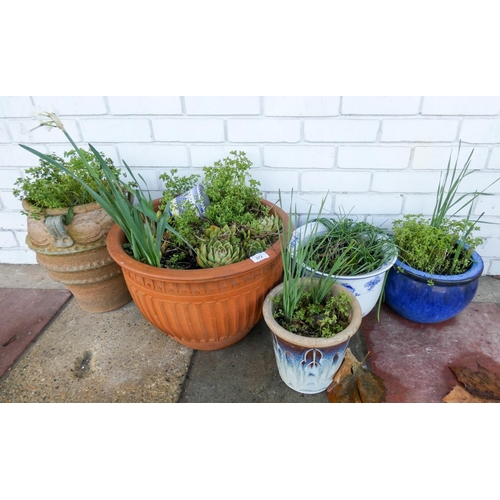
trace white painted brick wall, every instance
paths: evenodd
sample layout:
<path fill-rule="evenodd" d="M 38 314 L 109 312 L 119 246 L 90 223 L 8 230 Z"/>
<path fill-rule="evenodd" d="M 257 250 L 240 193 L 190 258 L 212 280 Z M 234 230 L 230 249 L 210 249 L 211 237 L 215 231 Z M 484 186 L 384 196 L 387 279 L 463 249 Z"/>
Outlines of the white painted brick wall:
<path fill-rule="evenodd" d="M 305 141 L 310 142 L 371 142 L 375 141 L 379 127 L 379 121 L 375 120 L 360 120 L 346 119 L 326 120 L 305 120 L 304 129 Z"/>
<path fill-rule="evenodd" d="M 340 97 L 264 97 L 264 114 L 267 116 L 304 116 L 308 117 L 315 116 L 335 116 L 339 115 Z"/>
<path fill-rule="evenodd" d="M 489 168 L 497 170 L 500 170 L 500 148 L 492 148 L 492 151 L 488 165 L 488 169 Z"/>
<path fill-rule="evenodd" d="M 418 147 L 414 148 L 413 161 L 412 168 L 416 170 L 427 170 L 432 169 L 445 170 L 451 155 L 451 165 L 454 166 L 457 159 L 458 148 L 453 148 L 440 146 L 438 147 Z M 472 152 L 470 169 L 482 169 L 486 166 L 489 153 L 489 149 L 484 147 L 473 147 L 461 146 L 458 161 L 458 166 L 463 166 Z"/>
<path fill-rule="evenodd" d="M 266 119 L 259 119 L 253 120 L 247 119 L 231 119 L 227 120 L 228 134 L 228 140 L 231 142 L 256 142 L 269 143 L 280 142 L 291 143 L 298 142 L 300 138 L 300 120 L 283 120 L 271 118 Z"/>
<path fill-rule="evenodd" d="M 301 146 L 264 146 L 264 165 L 269 167 L 286 168 L 300 168 L 304 169 L 311 168 L 333 168 L 335 160 L 335 147 Z"/>
<path fill-rule="evenodd" d="M 41 109 L 48 109 L 52 108 L 58 115 L 62 117 L 66 115 L 99 115 L 106 114 L 107 111 L 104 98 L 87 96 L 83 97 L 71 97 L 67 96 L 61 97 L 35 97 L 33 98 L 35 105 Z"/>
<path fill-rule="evenodd" d="M 360 115 L 412 115 L 418 113 L 421 97 L 344 97 L 342 103 L 342 113 L 347 115 L 351 114 Z"/>
<path fill-rule="evenodd" d="M 382 146 L 374 147 L 366 147 L 354 146 L 346 147 L 340 146 L 338 152 L 338 167 L 348 169 L 404 169 L 408 168 L 411 151 L 411 147 L 386 147 Z"/>
<path fill-rule="evenodd" d="M 414 172 L 410 171 L 400 172 L 384 172 L 376 171 L 373 175 L 371 190 L 375 192 L 418 193 L 430 193 L 435 192 L 439 181 L 439 172 Z"/>
<path fill-rule="evenodd" d="M 0 247 L 3 248 L 8 248 L 17 247 L 18 243 L 12 231 L 0 231 Z"/>
<path fill-rule="evenodd" d="M 402 119 L 398 120 L 388 119 L 383 121 L 381 139 L 382 142 L 448 142 L 455 141 L 457 137 L 459 122 L 458 120 L 421 118 L 423 119 Z"/>
<path fill-rule="evenodd" d="M 172 119 L 151 119 L 155 140 L 165 142 L 224 142 L 224 121 L 220 119 L 199 119 L 195 118 L 189 119 L 172 118 Z"/>
<path fill-rule="evenodd" d="M 107 97 L 110 113 L 113 115 L 182 115 L 182 105 L 180 97 L 126 97 L 121 96 L 117 97 Z"/>
<path fill-rule="evenodd" d="M 14 97 L 0 96 L 0 117 L 29 117 L 33 109 L 34 103 L 30 97 L 22 96 Z"/>
<path fill-rule="evenodd" d="M 462 126 L 461 137 L 464 142 L 473 143 L 490 143 L 497 144 L 500 140 L 500 118 L 487 119 L 464 119 Z"/>
<path fill-rule="evenodd" d="M 500 97 L 424 97 L 423 101 L 422 112 L 423 115 L 498 115 L 500 112 Z"/>
<path fill-rule="evenodd" d="M 401 213 L 402 201 L 402 195 L 396 194 L 385 195 L 373 194 L 368 194 L 361 196 L 358 194 L 337 194 L 335 200 L 335 213 L 339 212 L 350 213 L 354 215 L 397 214 Z"/>
<path fill-rule="evenodd" d="M 366 192 L 369 190 L 371 174 L 370 172 L 341 172 L 334 169 L 329 171 L 306 171 L 302 173 L 301 186 L 301 191 L 324 192 L 330 191 L 334 193 L 351 192 Z"/>
<path fill-rule="evenodd" d="M 9 143 L 10 141 L 10 137 L 9 130 L 6 123 L 0 123 L 0 143 Z"/>
<path fill-rule="evenodd" d="M 258 97 L 214 97 L 208 100 L 204 97 L 185 97 L 186 114 L 191 115 L 256 115 L 260 114 L 260 101 Z"/>
<path fill-rule="evenodd" d="M 71 147 L 60 130 L 39 129 L 28 132 L 38 124 L 31 117 L 34 106 L 55 108 L 61 116 L 67 129 L 79 146 L 86 147 L 89 141 L 121 167 L 125 160 L 134 172 L 143 176 L 153 196 L 159 196 L 164 185 L 157 176 L 173 167 L 184 173 L 201 173 L 201 169 L 228 155 L 231 150 L 244 150 L 253 163 L 252 177 L 259 181 L 265 198 L 276 202 L 280 189 L 287 209 L 292 189 L 299 213 L 316 213 L 323 197 L 328 194 L 324 213 L 343 210 L 355 217 L 390 227 L 391 222 L 407 213 L 431 213 L 440 173 L 445 169 L 452 149 L 454 159 L 461 139 L 460 166 L 474 147 L 472 168 L 480 170 L 465 181 L 465 190 L 481 189 L 500 176 L 500 97 L 461 97 L 393 96 L 375 97 L 301 96 L 189 97 L 175 96 L 128 97 L 119 96 L 54 97 L 1 96 L 0 101 L 0 263 L 36 263 L 35 254 L 25 246 L 26 218 L 20 212 L 20 203 L 11 195 L 15 180 L 28 168 L 38 164 L 37 158 L 19 147 L 20 143 L 30 145 L 44 153 L 55 152 L 60 155 Z M 485 274 L 500 274 L 500 182 L 489 190 L 493 195 L 477 200 L 474 205 L 474 215 L 486 212 L 484 219 L 495 224 L 481 224 L 481 235 L 485 240 L 480 250 L 484 254 Z"/>
<path fill-rule="evenodd" d="M 152 142 L 152 136 L 149 120 L 141 118 L 135 119 L 129 119 L 104 118 L 100 119 L 84 119 L 79 122 L 83 140 L 91 143 L 96 142 Z"/>

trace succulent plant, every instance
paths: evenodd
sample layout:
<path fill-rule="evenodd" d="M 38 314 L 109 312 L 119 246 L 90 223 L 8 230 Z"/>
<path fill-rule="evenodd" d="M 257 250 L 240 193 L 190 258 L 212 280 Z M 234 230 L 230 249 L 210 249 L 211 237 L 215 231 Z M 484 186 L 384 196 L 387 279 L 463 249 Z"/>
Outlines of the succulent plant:
<path fill-rule="evenodd" d="M 212 238 L 207 242 L 202 242 L 197 250 L 197 261 L 200 266 L 204 268 L 210 268 L 222 266 L 239 262 L 245 259 L 246 255 L 241 243 L 232 244 L 230 240 L 223 241 Z"/>
<path fill-rule="evenodd" d="M 235 236 L 237 229 L 235 224 L 230 227 L 226 225 L 221 228 L 217 226 L 213 225 L 206 229 L 205 233 L 209 240 L 209 241 L 220 240 L 228 240 Z"/>
<path fill-rule="evenodd" d="M 247 242 L 245 246 L 247 256 L 249 257 L 258 253 L 262 252 L 266 250 L 270 247 L 270 244 L 266 237 L 263 239 L 252 239 Z"/>
<path fill-rule="evenodd" d="M 271 215 L 271 214 L 262 217 L 252 222 L 249 226 L 251 233 L 255 236 L 261 236 L 266 235 L 277 232 L 279 227 L 279 219 L 277 215 Z"/>

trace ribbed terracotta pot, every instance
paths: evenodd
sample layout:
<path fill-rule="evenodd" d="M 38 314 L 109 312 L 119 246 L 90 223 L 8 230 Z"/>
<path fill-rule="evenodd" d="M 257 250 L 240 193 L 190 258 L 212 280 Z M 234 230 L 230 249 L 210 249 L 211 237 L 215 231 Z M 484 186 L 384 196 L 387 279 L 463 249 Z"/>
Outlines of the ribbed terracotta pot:
<path fill-rule="evenodd" d="M 269 293 L 264 301 L 263 310 L 264 319 L 271 332 L 274 350 L 279 373 L 284 383 L 292 389 L 303 394 L 315 394 L 325 391 L 331 383 L 335 374 L 341 366 L 351 338 L 358 330 L 362 321 L 362 310 L 359 302 L 355 296 L 341 285 L 335 283 L 330 291 L 330 295 L 336 295 L 341 292 L 347 293 L 352 299 L 351 306 L 350 322 L 347 328 L 330 338 L 315 338 L 298 335 L 283 328 L 274 318 L 275 305 L 274 300 L 283 294 L 283 284 L 280 284 Z M 301 278 L 306 281 L 311 278 Z"/>
<path fill-rule="evenodd" d="M 27 246 L 36 253 L 37 262 L 47 270 L 50 277 L 56 281 L 63 283 L 73 294 L 78 304 L 84 311 L 96 313 L 105 312 L 117 309 L 131 300 L 120 266 L 116 264 L 107 251 L 106 237 L 114 222 L 96 202 L 74 207 L 74 216 L 69 225 L 63 223 L 67 209 L 45 209 L 38 219 L 28 218 L 28 233 L 26 240 Z M 33 207 L 23 199 L 23 207 L 28 213 L 33 212 Z"/>
<path fill-rule="evenodd" d="M 269 257 L 256 263 L 249 259 L 238 263 L 216 268 L 193 270 L 175 270 L 155 267 L 144 264 L 134 259 L 125 252 L 122 246 L 126 241 L 125 235 L 119 226 L 114 224 L 107 239 L 108 252 L 121 267 L 132 298 L 140 311 L 148 321 L 183 345 L 196 350 L 218 350 L 232 345 L 244 338 L 261 318 L 263 301 L 268 292 L 281 281 L 282 273 L 281 246 L 278 241 L 265 252 Z M 288 217 L 285 212 L 269 202 L 262 199 L 262 203 L 272 208 L 272 213 L 277 214 L 287 225 Z M 155 200 L 155 209 L 160 201 Z"/>

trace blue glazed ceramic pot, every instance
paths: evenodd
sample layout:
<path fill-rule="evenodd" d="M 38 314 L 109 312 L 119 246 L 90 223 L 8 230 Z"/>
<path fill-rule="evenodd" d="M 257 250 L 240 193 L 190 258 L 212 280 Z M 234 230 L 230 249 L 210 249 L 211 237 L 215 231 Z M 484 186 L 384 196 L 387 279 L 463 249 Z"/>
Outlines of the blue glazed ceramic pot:
<path fill-rule="evenodd" d="M 335 374 L 343 362 L 350 339 L 358 330 L 361 324 L 362 316 L 361 308 L 357 299 L 340 285 L 334 284 L 330 293 L 337 294 L 343 291 L 349 294 L 352 299 L 350 323 L 346 329 L 331 338 L 313 338 L 301 336 L 288 331 L 281 327 L 274 318 L 274 298 L 282 294 L 283 283 L 271 290 L 264 301 L 263 310 L 263 317 L 271 331 L 275 355 L 280 376 L 285 384 L 295 391 L 304 394 L 315 394 L 325 391 L 331 383 Z"/>
<path fill-rule="evenodd" d="M 385 300 L 390 307 L 401 316 L 412 321 L 420 323 L 437 323 L 445 321 L 455 316 L 465 309 L 475 296 L 484 266 L 482 258 L 475 251 L 472 256 L 473 264 L 467 272 L 459 275 L 448 276 L 431 274 L 419 271 L 403 263 L 398 259 L 389 272 L 385 288 Z M 431 280 L 433 283 L 432 287 L 427 283 Z"/>

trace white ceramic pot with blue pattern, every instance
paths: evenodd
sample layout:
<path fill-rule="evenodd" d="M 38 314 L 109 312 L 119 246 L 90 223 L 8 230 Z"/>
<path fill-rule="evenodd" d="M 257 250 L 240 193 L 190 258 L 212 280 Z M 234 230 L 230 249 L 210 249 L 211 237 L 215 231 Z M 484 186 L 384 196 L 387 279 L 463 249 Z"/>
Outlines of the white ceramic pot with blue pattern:
<path fill-rule="evenodd" d="M 331 383 L 335 374 L 341 366 L 351 337 L 358 331 L 362 319 L 361 308 L 356 298 L 348 290 L 347 292 L 352 298 L 352 310 L 348 327 L 341 332 L 330 338 L 313 338 L 298 335 L 288 331 L 279 325 L 274 318 L 274 312 L 275 308 L 274 299 L 282 294 L 283 284 L 279 284 L 266 297 L 263 307 L 263 317 L 271 332 L 276 360 L 280 376 L 285 384 L 295 391 L 304 394 L 315 394 L 325 391 Z M 336 283 L 332 288 L 330 293 L 337 294 L 345 289 Z"/>
<path fill-rule="evenodd" d="M 385 262 L 377 269 L 372 272 L 355 276 L 335 276 L 336 282 L 344 287 L 352 293 L 360 303 L 363 317 L 372 311 L 379 299 L 382 292 L 386 274 L 397 260 L 397 252 Z M 327 233 L 327 229 L 322 223 L 310 222 L 294 230 L 290 242 L 290 246 L 306 243 L 312 235 L 315 226 L 317 223 L 317 229 L 315 233 L 315 237 L 319 237 Z M 319 278 L 325 277 L 328 275 L 320 272 L 314 272 L 311 268 L 306 266 L 304 274 L 308 276 L 314 275 Z"/>

